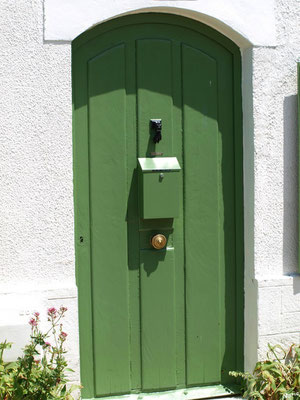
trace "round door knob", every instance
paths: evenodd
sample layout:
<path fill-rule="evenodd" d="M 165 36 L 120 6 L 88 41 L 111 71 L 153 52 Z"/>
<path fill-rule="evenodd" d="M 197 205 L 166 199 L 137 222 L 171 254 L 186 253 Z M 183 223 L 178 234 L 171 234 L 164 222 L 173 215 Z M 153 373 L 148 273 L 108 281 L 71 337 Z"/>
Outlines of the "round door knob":
<path fill-rule="evenodd" d="M 153 248 L 158 249 L 163 249 L 166 245 L 167 241 L 166 237 L 162 234 L 157 234 L 151 238 L 151 243 L 153 247 Z"/>

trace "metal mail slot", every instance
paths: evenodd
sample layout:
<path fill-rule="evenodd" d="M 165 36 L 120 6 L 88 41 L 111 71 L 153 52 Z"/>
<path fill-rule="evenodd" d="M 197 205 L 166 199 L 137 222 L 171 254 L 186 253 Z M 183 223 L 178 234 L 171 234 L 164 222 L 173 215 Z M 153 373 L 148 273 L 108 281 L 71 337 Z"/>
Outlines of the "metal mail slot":
<path fill-rule="evenodd" d="M 139 178 L 139 208 L 141 218 L 145 219 L 168 218 L 174 218 L 179 216 L 179 194 L 180 172 L 181 168 L 176 157 L 156 157 L 154 158 L 138 158 Z"/>

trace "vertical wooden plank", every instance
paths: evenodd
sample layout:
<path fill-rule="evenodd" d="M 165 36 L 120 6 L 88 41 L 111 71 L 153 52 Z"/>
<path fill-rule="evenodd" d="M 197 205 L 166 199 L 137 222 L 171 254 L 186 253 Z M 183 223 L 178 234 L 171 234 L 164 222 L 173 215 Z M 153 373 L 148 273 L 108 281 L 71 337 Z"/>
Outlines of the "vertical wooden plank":
<path fill-rule="evenodd" d="M 183 112 L 185 179 L 184 187 L 185 193 L 185 247 L 186 269 L 186 345 L 187 385 L 193 385 L 220 381 L 220 310 L 219 306 L 220 292 L 220 268 L 224 265 L 219 249 L 222 232 L 222 214 L 220 207 L 222 200 L 220 175 L 221 167 L 220 141 L 217 120 L 217 74 L 215 61 L 197 49 L 182 45 L 183 89 Z"/>
<path fill-rule="evenodd" d="M 137 391 L 141 389 L 141 366 L 140 343 L 140 290 L 139 283 L 140 279 L 139 274 L 140 265 L 139 250 L 139 225 L 138 202 L 137 150 L 136 108 L 136 82 L 135 59 L 135 41 L 129 39 L 126 43 L 126 91 L 127 95 L 126 108 L 127 140 L 126 152 L 127 154 L 127 168 L 128 172 L 127 187 L 128 193 L 127 210 L 128 252 L 129 295 L 129 313 L 130 335 L 130 350 L 131 390 Z"/>
<path fill-rule="evenodd" d="M 176 296 L 174 283 L 175 275 L 173 251 L 141 250 L 141 340 L 142 390 L 158 390 L 176 387 L 176 333 L 175 300 Z M 173 116 L 172 83 L 172 51 L 171 42 L 167 40 L 146 39 L 137 41 L 137 102 L 138 124 L 138 153 L 140 157 L 150 156 L 153 151 L 162 152 L 164 156 L 173 155 Z M 150 118 L 162 118 L 162 140 L 158 145 L 153 144 L 150 127 Z M 143 220 L 140 234 L 143 242 L 146 237 L 150 237 L 150 232 L 153 228 L 153 221 Z M 163 220 L 156 219 L 154 227 L 159 230 Z"/>
<path fill-rule="evenodd" d="M 185 371 L 186 366 L 185 363 L 185 282 L 184 259 L 184 233 L 183 198 L 183 175 L 182 170 L 179 177 L 180 181 L 180 188 L 177 195 L 179 199 L 180 207 L 179 217 L 174 219 L 173 223 L 174 227 L 173 242 L 174 250 L 176 255 L 175 260 L 175 290 L 176 296 L 175 300 L 176 308 L 176 336 L 177 358 L 176 363 L 177 383 L 177 387 L 185 387 L 186 380 Z M 176 156 L 183 169 L 183 155 L 182 148 L 183 144 L 182 127 L 182 89 L 181 58 L 181 44 L 179 40 L 174 40 L 172 45 L 173 83 L 173 150 L 174 148 L 173 156 Z"/>
<path fill-rule="evenodd" d="M 176 387 L 176 358 L 175 327 L 174 302 L 175 292 L 174 269 L 174 253 L 173 249 L 165 250 L 146 250 L 141 250 L 141 301 L 142 367 L 142 387 L 144 391 L 166 389 Z"/>
<path fill-rule="evenodd" d="M 93 349 L 92 318 L 92 301 L 91 296 L 86 296 L 86 292 L 91 292 L 90 236 L 89 211 L 89 163 L 87 155 L 88 154 L 87 91 L 87 66 L 85 58 L 79 54 L 74 52 L 72 59 L 73 103 L 73 144 L 74 174 L 74 203 L 75 225 L 75 238 L 76 274 L 78 289 L 78 299 L 80 347 L 80 359 L 81 365 L 85 365 L 85 368 L 81 368 L 81 380 L 85 383 L 81 393 L 84 398 L 94 398 Z"/>
<path fill-rule="evenodd" d="M 139 143 L 139 157 L 151 156 L 151 152 L 162 152 L 164 156 L 172 156 L 173 150 L 173 113 L 172 90 L 172 63 L 171 42 L 167 40 L 145 40 L 137 40 L 137 103 L 138 121 Z M 150 121 L 152 118 L 162 119 L 162 139 L 158 144 L 154 144 L 151 136 Z"/>
<path fill-rule="evenodd" d="M 126 223 L 127 201 L 126 147 L 126 103 L 125 80 L 125 52 L 124 45 L 119 45 L 106 51 L 89 62 L 89 148 L 90 170 L 90 200 L 92 279 L 93 319 L 95 378 L 96 395 L 107 395 L 115 393 L 125 393 L 130 391 L 129 322 L 128 304 L 127 229 Z"/>
<path fill-rule="evenodd" d="M 242 173 L 242 135 L 237 130 L 235 112 L 239 114 L 234 94 L 238 94 L 234 87 L 234 74 L 238 73 L 233 64 L 233 55 L 228 53 L 227 58 L 223 60 L 222 67 L 218 67 L 219 93 L 219 129 L 222 134 L 222 182 L 223 204 L 224 221 L 223 225 L 224 235 L 224 241 L 223 246 L 225 267 L 221 282 L 224 282 L 224 328 L 222 332 L 223 337 L 222 344 L 222 383 L 231 383 L 236 381 L 229 376 L 229 372 L 235 364 L 235 369 L 239 369 L 237 350 L 241 356 L 241 341 L 243 330 L 241 326 L 238 322 L 237 310 L 241 311 L 243 316 L 243 306 L 242 291 L 240 286 L 243 275 L 243 235 L 241 215 L 243 212 L 242 205 L 243 197 L 242 196 L 243 190 L 240 179 L 243 178 Z M 235 166 L 241 165 L 240 169 Z"/>

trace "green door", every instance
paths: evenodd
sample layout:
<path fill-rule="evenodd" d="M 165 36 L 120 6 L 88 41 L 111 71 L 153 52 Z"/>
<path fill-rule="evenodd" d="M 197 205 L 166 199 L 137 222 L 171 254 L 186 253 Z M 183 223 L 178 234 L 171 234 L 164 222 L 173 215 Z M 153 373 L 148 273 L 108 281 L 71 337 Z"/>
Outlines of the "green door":
<path fill-rule="evenodd" d="M 181 17 L 159 14 L 144 14 L 117 19 L 99 26 L 83 34 L 73 42 L 74 168 L 77 280 L 79 292 L 79 308 L 81 367 L 84 399 L 130 393 L 152 392 L 184 388 L 230 384 L 229 370 L 243 368 L 243 277 L 242 146 L 240 79 L 240 53 L 233 43 L 208 27 Z M 139 215 L 138 157 L 177 157 L 180 165 L 178 198 L 180 215 L 175 218 L 142 219 Z M 162 141 L 153 143 L 153 129 L 150 122 L 153 118 L 162 120 Z M 157 233 L 167 237 L 167 246 L 160 251 L 152 247 L 151 239 Z M 161 198 L 157 194 L 151 200 L 159 210 Z"/>

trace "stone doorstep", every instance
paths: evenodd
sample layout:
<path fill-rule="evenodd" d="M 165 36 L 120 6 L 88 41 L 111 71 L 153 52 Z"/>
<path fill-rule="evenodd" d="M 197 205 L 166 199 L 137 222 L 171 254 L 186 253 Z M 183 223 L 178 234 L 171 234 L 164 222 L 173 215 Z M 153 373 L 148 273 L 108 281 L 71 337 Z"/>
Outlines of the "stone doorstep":
<path fill-rule="evenodd" d="M 200 400 L 246 400 L 241 397 L 241 396 L 238 395 L 233 397 L 228 397 L 226 396 L 210 398 L 202 399 Z M 98 399 L 101 400 L 101 398 Z M 193 399 L 196 400 L 198 399 Z"/>
<path fill-rule="evenodd" d="M 225 396 L 210 398 L 204 398 L 199 400 L 245 400 L 244 398 L 239 395 L 236 396 L 232 397 L 233 396 L 227 397 L 229 396 Z M 197 400 L 196 398 L 195 400 Z"/>
<path fill-rule="evenodd" d="M 107 397 L 101 398 L 104 400 L 244 400 L 241 395 L 237 394 L 237 395 L 232 394 L 226 395 L 222 395 L 215 397 L 210 397 L 202 396 L 198 397 L 197 395 L 189 396 L 184 395 L 182 392 L 177 392 L 175 395 L 171 393 L 168 394 L 166 393 L 162 396 L 155 393 L 150 393 L 145 395 L 145 393 L 141 394 L 117 396 Z M 91 400 L 97 400 L 95 399 L 88 399 Z M 87 398 L 82 400 L 88 400 Z"/>
<path fill-rule="evenodd" d="M 224 396 L 222 397 L 217 397 L 208 399 L 206 400 L 222 400 L 222 399 L 225 400 L 245 400 L 240 396 L 228 397 L 224 397 Z M 205 400 L 207 399 L 203 399 L 204 400 Z"/>
<path fill-rule="evenodd" d="M 117 395 L 100 397 L 99 400 L 168 400 L 242 400 L 241 394 L 240 394 L 236 385 L 228 386 L 226 387 L 220 384 L 217 385 L 208 386 L 177 389 L 168 391 L 154 392 L 132 393 L 127 394 L 123 395 Z M 86 398 L 86 397 L 81 400 L 97 400 L 94 398 Z"/>

